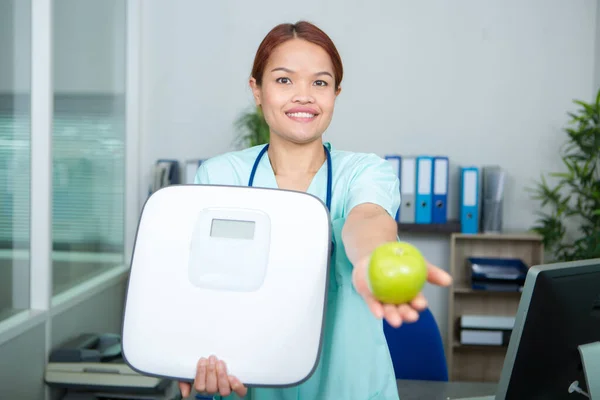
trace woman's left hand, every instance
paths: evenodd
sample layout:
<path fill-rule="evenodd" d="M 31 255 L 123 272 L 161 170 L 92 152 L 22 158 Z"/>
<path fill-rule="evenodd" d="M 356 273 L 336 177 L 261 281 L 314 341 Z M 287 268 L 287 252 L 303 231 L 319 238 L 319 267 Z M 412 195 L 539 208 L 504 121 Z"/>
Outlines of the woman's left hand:
<path fill-rule="evenodd" d="M 385 318 L 391 326 L 398 327 L 404 322 L 414 322 L 418 320 L 419 316 L 419 312 L 427 308 L 428 304 L 426 299 L 421 292 L 409 303 L 397 305 L 382 303 L 374 297 L 369 288 L 368 280 L 368 272 L 369 256 L 354 266 L 352 279 L 357 292 L 362 296 L 372 313 L 379 319 Z M 427 280 L 429 283 L 440 286 L 449 286 L 452 282 L 451 276 L 446 272 L 438 267 L 427 262 L 428 273 Z"/>

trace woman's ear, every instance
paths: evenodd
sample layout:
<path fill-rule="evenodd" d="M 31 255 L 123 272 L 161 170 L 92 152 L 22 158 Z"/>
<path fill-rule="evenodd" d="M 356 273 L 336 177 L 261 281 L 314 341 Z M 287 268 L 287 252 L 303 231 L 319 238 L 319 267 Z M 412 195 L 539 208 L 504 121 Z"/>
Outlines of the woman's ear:
<path fill-rule="evenodd" d="M 335 95 L 338 96 L 341 92 L 342 89 L 341 86 L 338 86 L 337 90 L 335 91 Z"/>
<path fill-rule="evenodd" d="M 261 105 L 260 91 L 260 87 L 257 84 L 256 80 L 253 76 L 249 81 L 249 84 L 252 90 L 256 105 L 259 106 Z"/>

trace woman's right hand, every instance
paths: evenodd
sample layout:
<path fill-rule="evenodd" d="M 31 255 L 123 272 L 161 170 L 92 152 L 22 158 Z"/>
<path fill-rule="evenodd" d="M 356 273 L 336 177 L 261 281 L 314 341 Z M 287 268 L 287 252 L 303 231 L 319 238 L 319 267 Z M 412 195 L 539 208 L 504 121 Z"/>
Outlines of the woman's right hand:
<path fill-rule="evenodd" d="M 227 374 L 227 368 L 225 362 L 212 355 L 208 359 L 202 358 L 198 361 L 195 379 L 193 383 L 193 387 L 198 393 L 203 394 L 213 395 L 218 393 L 222 396 L 227 396 L 235 392 L 241 399 L 247 394 L 247 388 L 235 377 Z M 183 398 L 187 397 L 191 394 L 192 384 L 185 382 L 179 382 L 179 386 Z"/>

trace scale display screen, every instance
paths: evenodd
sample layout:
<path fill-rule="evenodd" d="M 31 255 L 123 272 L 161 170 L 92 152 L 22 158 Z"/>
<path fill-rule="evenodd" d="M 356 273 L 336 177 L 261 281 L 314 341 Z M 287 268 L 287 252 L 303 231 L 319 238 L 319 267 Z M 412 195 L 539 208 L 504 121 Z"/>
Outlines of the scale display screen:
<path fill-rule="evenodd" d="M 255 221 L 247 221 L 224 219 L 213 219 L 211 224 L 210 237 L 216 237 L 234 239 L 246 239 L 250 240 L 254 238 L 255 228 Z"/>

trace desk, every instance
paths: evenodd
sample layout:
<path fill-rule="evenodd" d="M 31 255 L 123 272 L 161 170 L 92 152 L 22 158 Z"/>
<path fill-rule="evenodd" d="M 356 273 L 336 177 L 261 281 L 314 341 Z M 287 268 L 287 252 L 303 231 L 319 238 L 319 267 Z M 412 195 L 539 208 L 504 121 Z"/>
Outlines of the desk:
<path fill-rule="evenodd" d="M 448 382 L 409 380 L 398 380 L 397 383 L 400 400 L 443 400 L 459 398 L 495 395 L 496 383 L 460 382 L 452 381 Z"/>
<path fill-rule="evenodd" d="M 496 384 L 492 383 L 464 382 L 445 382 L 433 381 L 411 380 L 397 380 L 397 384 L 400 400 L 443 400 L 481 396 L 489 396 L 495 394 Z M 195 391 L 193 395 L 182 400 L 193 400 Z"/>

